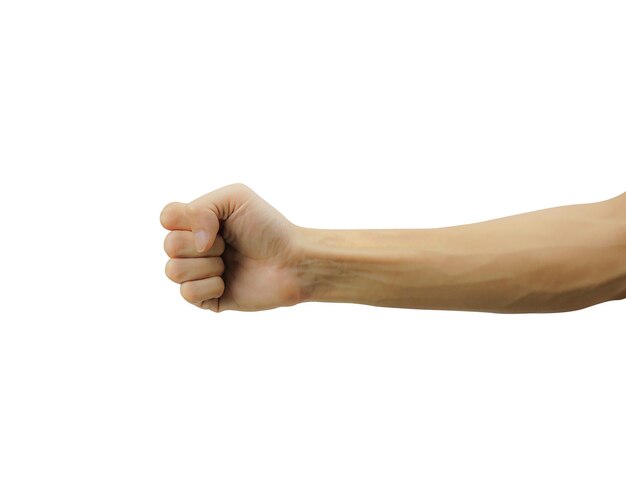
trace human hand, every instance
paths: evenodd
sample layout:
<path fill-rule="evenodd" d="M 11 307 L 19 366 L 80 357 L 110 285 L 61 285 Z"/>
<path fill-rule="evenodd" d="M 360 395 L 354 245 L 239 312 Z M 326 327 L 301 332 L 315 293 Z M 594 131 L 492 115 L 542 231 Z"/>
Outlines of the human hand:
<path fill-rule="evenodd" d="M 297 304 L 301 298 L 297 277 L 297 264 L 300 258 L 297 242 L 298 226 L 293 224 L 246 185 L 232 184 L 213 191 L 187 204 L 175 202 L 166 205 L 160 216 L 162 226 L 170 231 L 164 241 L 165 251 L 170 258 L 166 266 L 166 274 L 172 281 L 181 284 L 180 291 L 184 299 L 198 307 L 216 312 L 227 310 L 256 311 Z"/>

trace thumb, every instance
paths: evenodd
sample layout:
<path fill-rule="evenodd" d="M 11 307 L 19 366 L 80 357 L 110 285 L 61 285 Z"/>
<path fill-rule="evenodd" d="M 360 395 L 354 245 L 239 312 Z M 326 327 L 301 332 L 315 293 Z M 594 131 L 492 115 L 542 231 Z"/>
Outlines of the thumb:
<path fill-rule="evenodd" d="M 225 221 L 237 209 L 250 200 L 254 193 L 251 189 L 240 183 L 228 185 L 206 194 L 199 198 L 187 204 L 187 214 L 194 236 L 195 245 L 198 252 L 204 252 L 212 246 L 220 228 L 220 221 Z"/>
<path fill-rule="evenodd" d="M 218 217 L 212 209 L 191 204 L 187 206 L 188 218 L 192 230 L 196 249 L 199 253 L 204 252 L 212 247 L 215 241 L 220 225 Z"/>

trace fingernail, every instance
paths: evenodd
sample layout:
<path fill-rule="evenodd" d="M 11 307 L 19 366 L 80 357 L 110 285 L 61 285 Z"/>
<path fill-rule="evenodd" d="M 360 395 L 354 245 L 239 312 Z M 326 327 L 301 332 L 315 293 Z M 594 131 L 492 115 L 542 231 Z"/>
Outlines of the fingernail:
<path fill-rule="evenodd" d="M 207 232 L 203 230 L 199 230 L 194 233 L 194 237 L 196 249 L 199 252 L 203 252 L 209 240 L 209 237 Z"/>

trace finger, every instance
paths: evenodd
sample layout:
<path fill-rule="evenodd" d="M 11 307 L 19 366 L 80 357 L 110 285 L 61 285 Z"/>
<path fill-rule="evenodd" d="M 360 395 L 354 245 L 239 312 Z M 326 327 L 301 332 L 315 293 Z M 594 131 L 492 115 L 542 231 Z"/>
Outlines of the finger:
<path fill-rule="evenodd" d="M 221 275 L 224 271 L 224 263 L 221 257 L 208 257 L 204 258 L 195 258 L 171 259 L 166 263 L 165 272 L 168 278 L 177 283 L 181 283 L 192 280 L 197 280 Z"/>
<path fill-rule="evenodd" d="M 238 183 L 226 186 L 209 193 L 187 204 L 187 214 L 194 236 L 195 245 L 198 252 L 202 252 L 211 247 L 219 229 L 219 222 L 225 220 L 251 197 L 252 191 L 246 186 Z"/>
<path fill-rule="evenodd" d="M 172 202 L 165 206 L 160 215 L 160 220 L 161 224 L 164 228 L 172 231 L 177 230 L 184 230 L 191 231 L 191 225 L 188 219 L 186 209 L 186 204 L 178 202 Z"/>
<path fill-rule="evenodd" d="M 203 300 L 198 306 L 203 309 L 207 309 L 212 311 L 215 312 L 221 311 L 221 298 L 213 298 L 211 299 Z"/>
<path fill-rule="evenodd" d="M 225 242 L 222 236 L 218 234 L 214 242 L 213 246 L 203 253 L 198 253 L 195 247 L 192 231 L 172 231 L 165 236 L 164 249 L 167 255 L 171 258 L 189 258 L 215 256 L 219 256 L 225 251 Z"/>
<path fill-rule="evenodd" d="M 223 279 L 219 276 L 207 278 L 200 280 L 188 281 L 181 284 L 180 291 L 184 299 L 193 304 L 199 306 L 206 300 L 219 297 L 223 294 L 225 286 Z"/>
<path fill-rule="evenodd" d="M 214 210 L 210 208 L 198 206 L 192 207 L 188 204 L 187 209 L 187 216 L 190 222 L 194 240 L 195 248 L 198 253 L 202 253 L 212 246 L 219 230 L 220 225 L 219 220 Z"/>

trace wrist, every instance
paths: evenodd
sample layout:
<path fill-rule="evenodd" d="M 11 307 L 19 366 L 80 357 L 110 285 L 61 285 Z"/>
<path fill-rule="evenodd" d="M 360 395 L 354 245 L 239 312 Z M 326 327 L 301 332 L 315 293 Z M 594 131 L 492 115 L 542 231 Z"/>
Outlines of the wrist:
<path fill-rule="evenodd" d="M 391 229 L 339 230 L 299 228 L 300 256 L 296 274 L 300 289 L 300 302 L 314 301 L 323 302 L 345 302 L 376 305 L 384 305 L 398 301 L 390 289 L 402 275 L 415 272 L 424 260 L 417 241 L 423 237 L 422 230 L 395 230 Z"/>
<path fill-rule="evenodd" d="M 296 281 L 299 289 L 300 302 L 321 301 L 327 301 L 331 294 L 333 286 L 333 277 L 339 275 L 340 261 L 333 257 L 333 246 L 328 243 L 328 230 L 298 227 L 298 259 L 295 268 Z"/>

